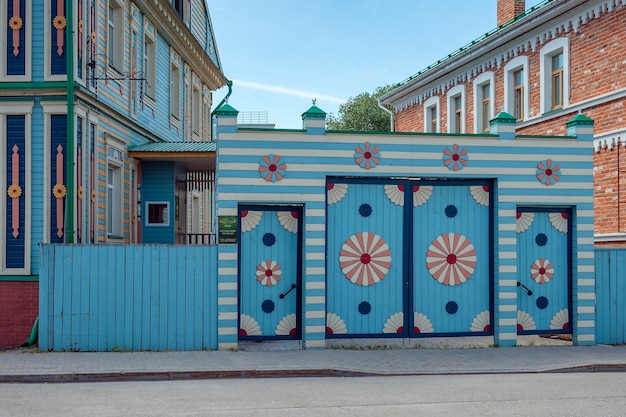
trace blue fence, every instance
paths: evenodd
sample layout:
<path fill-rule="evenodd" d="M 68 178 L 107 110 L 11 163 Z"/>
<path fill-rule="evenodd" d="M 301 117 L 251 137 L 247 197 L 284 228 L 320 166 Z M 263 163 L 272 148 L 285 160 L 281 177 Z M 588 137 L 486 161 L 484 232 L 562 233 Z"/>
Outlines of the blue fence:
<path fill-rule="evenodd" d="M 596 337 L 596 344 L 626 344 L 626 249 L 596 249 L 595 254 L 596 288 L 596 310 L 597 314 Z"/>
<path fill-rule="evenodd" d="M 43 245 L 41 249 L 40 292 L 40 322 L 39 345 L 41 350 L 78 351 L 149 350 L 153 351 L 217 349 L 217 246 L 116 245 Z"/>

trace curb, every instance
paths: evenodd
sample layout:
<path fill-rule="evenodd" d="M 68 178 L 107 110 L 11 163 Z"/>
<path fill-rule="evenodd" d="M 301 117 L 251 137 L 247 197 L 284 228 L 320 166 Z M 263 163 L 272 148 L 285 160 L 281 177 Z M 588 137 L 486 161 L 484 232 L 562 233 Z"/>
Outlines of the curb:
<path fill-rule="evenodd" d="M 196 371 L 163 371 L 111 372 L 40 374 L 28 374 L 0 375 L 0 383 L 73 383 L 96 382 L 166 381 L 189 380 L 220 379 L 251 378 L 283 378 L 306 377 L 351 377 L 394 376 L 418 376 L 508 374 L 571 373 L 594 372 L 626 372 L 626 364 L 589 364 L 559 368 L 539 370 L 484 370 L 450 371 L 439 372 L 433 371 L 401 372 L 384 372 L 338 369 L 331 368 L 278 370 L 230 370 Z"/>

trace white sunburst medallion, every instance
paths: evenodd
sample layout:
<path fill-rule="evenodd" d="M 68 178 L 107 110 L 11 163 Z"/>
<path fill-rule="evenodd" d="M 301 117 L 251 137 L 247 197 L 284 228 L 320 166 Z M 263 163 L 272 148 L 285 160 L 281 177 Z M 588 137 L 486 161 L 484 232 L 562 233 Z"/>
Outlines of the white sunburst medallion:
<path fill-rule="evenodd" d="M 293 313 L 282 318 L 278 324 L 275 331 L 275 335 L 289 335 L 291 336 L 296 335 L 297 331 L 296 324 L 296 315 Z"/>
<path fill-rule="evenodd" d="M 344 198 L 347 193 L 348 189 L 348 184 L 336 183 L 327 183 L 327 203 L 330 205 L 335 204 L 339 202 Z"/>
<path fill-rule="evenodd" d="M 485 185 L 475 185 L 470 187 L 470 192 L 474 200 L 479 204 L 483 206 L 489 206 L 489 186 Z"/>
<path fill-rule="evenodd" d="M 521 233 L 525 231 L 529 228 L 532 223 L 534 219 L 534 213 L 530 212 L 516 212 L 516 232 Z"/>
<path fill-rule="evenodd" d="M 263 212 L 259 211 L 242 210 L 240 213 L 241 228 L 241 232 L 248 232 L 254 229 L 259 223 L 262 217 Z"/>
<path fill-rule="evenodd" d="M 363 286 L 368 286 L 373 285 L 381 281 L 387 274 L 391 266 L 391 252 L 388 245 L 379 235 L 369 232 L 362 232 L 353 235 L 345 241 L 339 254 L 339 260 L 341 269 L 344 274 L 352 283 Z"/>
<path fill-rule="evenodd" d="M 477 258 L 475 249 L 471 242 L 465 236 L 454 233 L 447 233 L 437 237 L 431 244 L 426 254 L 426 261 L 429 272 L 439 283 L 450 286 L 459 285 L 468 280 L 475 270 Z"/>
<path fill-rule="evenodd" d="M 283 227 L 283 228 L 292 233 L 296 233 L 298 229 L 298 211 L 277 211 L 277 215 L 279 222 Z"/>
<path fill-rule="evenodd" d="M 418 312 L 414 312 L 414 316 L 413 333 L 415 334 L 434 333 L 434 328 L 431 322 L 427 316 L 423 314 Z"/>
<path fill-rule="evenodd" d="M 347 334 L 347 328 L 343 320 L 337 315 L 333 313 L 327 313 L 326 318 L 326 334 Z"/>
<path fill-rule="evenodd" d="M 401 184 L 393 185 L 389 184 L 384 186 L 385 193 L 389 200 L 396 205 L 400 206 L 404 206 L 404 199 L 405 185 Z M 413 195 L 413 206 L 416 207 L 423 205 L 431 196 L 433 188 L 432 186 L 426 186 L 412 185 Z"/>
<path fill-rule="evenodd" d="M 403 333 L 404 329 L 404 317 L 402 312 L 398 312 L 393 314 L 388 318 L 383 327 L 383 333 L 392 334 Z"/>
<path fill-rule="evenodd" d="M 239 335 L 242 336 L 256 336 L 261 335 L 261 330 L 259 325 L 257 321 L 252 317 L 246 314 L 240 314 Z"/>
<path fill-rule="evenodd" d="M 568 309 L 566 308 L 559 311 L 555 314 L 551 320 L 550 325 L 550 329 L 555 330 L 562 330 L 569 331 L 570 329 L 569 316 Z"/>
<path fill-rule="evenodd" d="M 553 212 L 548 214 L 549 220 L 553 227 L 558 231 L 562 233 L 567 233 L 568 229 L 568 212 Z"/>
<path fill-rule="evenodd" d="M 475 316 L 471 323 L 470 328 L 470 332 L 490 332 L 491 328 L 491 318 L 490 320 L 491 315 L 489 310 L 485 310 Z"/>
<path fill-rule="evenodd" d="M 536 326 L 535 322 L 532 316 L 526 312 L 518 309 L 517 314 L 517 330 L 522 331 L 535 330 Z"/>

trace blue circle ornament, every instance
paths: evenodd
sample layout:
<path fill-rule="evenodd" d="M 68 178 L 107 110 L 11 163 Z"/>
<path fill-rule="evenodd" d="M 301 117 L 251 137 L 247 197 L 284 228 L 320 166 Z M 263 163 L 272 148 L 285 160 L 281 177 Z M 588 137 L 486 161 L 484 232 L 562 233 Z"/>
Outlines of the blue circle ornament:
<path fill-rule="evenodd" d="M 445 209 L 445 213 L 448 218 L 453 218 L 458 214 L 458 210 L 455 205 L 448 205 Z"/>
<path fill-rule="evenodd" d="M 274 245 L 276 241 L 276 238 L 274 234 L 272 233 L 265 233 L 263 236 L 262 240 L 264 244 L 264 245 L 269 247 Z"/>
<path fill-rule="evenodd" d="M 358 309 L 359 313 L 363 314 L 361 315 L 366 315 L 370 313 L 371 309 L 371 306 L 369 302 L 365 301 L 364 301 L 359 304 Z"/>
<path fill-rule="evenodd" d="M 453 314 L 455 314 L 458 310 L 458 304 L 454 301 L 450 301 L 446 304 L 445 308 L 448 313 L 452 315 Z"/>
<path fill-rule="evenodd" d="M 540 233 L 536 235 L 535 241 L 538 246 L 544 246 L 547 244 L 548 238 L 544 233 Z"/>
<path fill-rule="evenodd" d="M 546 309 L 549 303 L 548 299 L 544 296 L 537 297 L 536 304 L 539 309 Z"/>
<path fill-rule="evenodd" d="M 268 299 L 266 300 L 264 300 L 261 307 L 263 312 L 268 314 L 274 311 L 275 307 L 275 305 L 273 301 Z"/>
<path fill-rule="evenodd" d="M 372 212 L 372 208 L 369 204 L 365 203 L 359 207 L 359 214 L 363 217 L 368 217 L 370 216 Z"/>

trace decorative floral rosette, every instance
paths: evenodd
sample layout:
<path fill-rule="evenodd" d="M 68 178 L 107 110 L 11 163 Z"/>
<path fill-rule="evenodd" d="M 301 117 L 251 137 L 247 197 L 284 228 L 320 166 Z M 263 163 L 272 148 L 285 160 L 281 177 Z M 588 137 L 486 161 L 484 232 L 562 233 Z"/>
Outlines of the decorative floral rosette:
<path fill-rule="evenodd" d="M 258 171 L 262 177 L 268 182 L 274 182 L 282 180 L 285 174 L 287 169 L 287 165 L 281 159 L 279 155 L 270 154 L 263 157 L 259 165 Z"/>
<path fill-rule="evenodd" d="M 553 265 L 546 259 L 540 258 L 533 263 L 530 268 L 530 272 L 532 279 L 536 282 L 540 284 L 544 284 L 548 282 L 552 279 L 554 271 Z"/>
<path fill-rule="evenodd" d="M 281 269 L 279 264 L 272 260 L 268 259 L 263 261 L 257 266 L 256 271 L 257 281 L 261 283 L 261 285 L 269 287 L 277 284 L 280 280 L 282 273 Z"/>
<path fill-rule="evenodd" d="M 61 199 L 65 197 L 67 192 L 65 185 L 61 184 L 56 184 L 53 188 L 53 194 L 56 199 Z"/>
<path fill-rule="evenodd" d="M 550 186 L 556 184 L 560 179 L 561 174 L 560 169 L 560 165 L 549 159 L 546 160 L 538 163 L 536 172 L 537 178 L 543 185 Z"/>
<path fill-rule="evenodd" d="M 380 160 L 380 150 L 378 146 L 374 146 L 369 142 L 365 142 L 365 143 L 356 147 L 354 155 L 355 161 L 356 164 L 365 169 L 371 169 L 375 167 L 379 164 Z"/>
<path fill-rule="evenodd" d="M 19 198 L 22 194 L 22 189 L 19 185 L 15 184 L 8 186 L 7 192 L 8 196 L 13 199 Z"/>
<path fill-rule="evenodd" d="M 450 147 L 448 147 L 444 150 L 442 159 L 445 166 L 454 171 L 458 171 L 463 169 L 467 165 L 468 159 L 468 151 L 456 144 L 454 144 Z"/>

